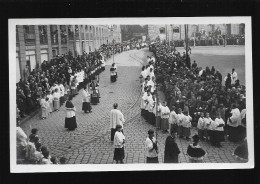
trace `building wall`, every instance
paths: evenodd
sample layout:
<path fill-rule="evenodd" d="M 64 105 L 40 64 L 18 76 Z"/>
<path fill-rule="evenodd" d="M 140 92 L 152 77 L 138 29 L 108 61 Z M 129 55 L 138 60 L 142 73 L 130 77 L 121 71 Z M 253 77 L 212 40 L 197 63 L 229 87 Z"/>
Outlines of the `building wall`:
<path fill-rule="evenodd" d="M 108 25 L 66 25 L 31 25 L 29 26 L 17 25 L 16 30 L 16 56 L 17 70 L 20 70 L 17 73 L 17 83 L 20 79 L 24 79 L 23 72 L 25 68 L 26 64 L 29 64 L 32 70 L 39 66 L 45 60 L 50 60 L 57 55 L 61 55 L 66 53 L 70 50 L 73 54 L 75 56 L 84 52 L 88 53 L 94 51 L 99 48 L 102 44 L 106 44 L 112 42 L 113 38 L 120 43 L 121 41 L 121 31 L 120 26 L 116 26 L 112 33 Z M 78 36 L 76 36 L 76 27 L 78 27 Z M 46 29 L 40 29 L 40 26 L 42 26 Z M 71 35 L 69 35 L 69 27 L 71 32 Z M 42 41 L 44 37 L 41 35 L 45 35 L 44 38 L 45 42 Z M 67 40 L 65 44 L 64 39 Z M 108 37 L 112 36 L 112 38 Z"/>
<path fill-rule="evenodd" d="M 169 25 L 148 25 L 148 37 L 152 40 L 153 40 L 159 36 L 161 38 L 173 40 L 176 40 L 185 39 L 185 29 L 183 23 L 182 25 L 176 24 L 173 24 Z M 222 34 L 227 34 L 225 35 L 234 34 L 240 34 L 241 30 L 240 29 L 241 25 L 237 24 L 217 24 L 213 25 L 209 24 L 201 24 L 193 25 L 189 24 L 188 27 L 188 38 L 194 37 L 193 36 L 193 32 L 197 32 L 202 30 L 203 28 L 206 32 L 207 35 L 209 31 L 214 31 L 218 28 L 220 29 Z M 179 28 L 179 33 L 173 33 L 172 29 L 174 28 L 175 27 Z M 165 34 L 160 34 L 160 28 L 161 28 L 164 27 L 166 31 L 165 30 Z M 227 30 L 231 29 L 230 30 L 230 31 Z"/>

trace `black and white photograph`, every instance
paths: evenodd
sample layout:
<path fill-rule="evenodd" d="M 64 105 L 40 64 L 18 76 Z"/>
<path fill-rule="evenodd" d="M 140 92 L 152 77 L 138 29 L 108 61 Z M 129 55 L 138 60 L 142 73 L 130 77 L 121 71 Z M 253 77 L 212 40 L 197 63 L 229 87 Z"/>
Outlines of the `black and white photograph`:
<path fill-rule="evenodd" d="M 12 173 L 37 172 L 96 171 L 168 170 L 207 169 L 245 169 L 254 168 L 254 132 L 252 58 L 251 17 L 201 17 L 115 18 L 87 18 L 19 19 L 9 19 L 9 74 L 10 108 L 10 168 Z"/>

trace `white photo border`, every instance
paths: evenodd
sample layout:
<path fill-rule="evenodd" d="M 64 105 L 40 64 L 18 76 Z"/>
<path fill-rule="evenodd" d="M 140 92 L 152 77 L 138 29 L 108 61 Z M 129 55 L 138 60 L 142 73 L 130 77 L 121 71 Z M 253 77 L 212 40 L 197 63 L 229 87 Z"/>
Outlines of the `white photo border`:
<path fill-rule="evenodd" d="M 247 16 L 238 16 L 234 17 L 171 17 L 149 18 L 65 18 L 43 19 L 9 19 L 8 23 L 9 43 L 9 78 L 10 120 L 9 124 L 10 130 L 10 173 L 24 173 L 47 172 L 77 172 L 116 171 L 139 171 L 162 170 L 197 170 L 220 169 L 247 169 L 254 168 L 255 164 L 254 151 L 254 129 L 253 96 L 253 90 L 252 47 L 252 34 L 251 17 Z M 249 156 L 249 161 L 246 163 L 201 163 L 161 164 L 123 164 L 125 165 L 117 164 L 77 164 L 55 165 L 17 165 L 16 162 L 16 105 L 16 30 L 16 25 L 75 25 L 77 24 L 82 25 L 86 24 L 97 25 L 109 25 L 113 24 L 120 25 L 127 25 L 125 24 L 134 25 L 139 24 L 143 25 L 148 24 L 237 24 L 240 23 L 245 23 L 245 75 L 246 93 L 247 125 L 247 136 Z"/>

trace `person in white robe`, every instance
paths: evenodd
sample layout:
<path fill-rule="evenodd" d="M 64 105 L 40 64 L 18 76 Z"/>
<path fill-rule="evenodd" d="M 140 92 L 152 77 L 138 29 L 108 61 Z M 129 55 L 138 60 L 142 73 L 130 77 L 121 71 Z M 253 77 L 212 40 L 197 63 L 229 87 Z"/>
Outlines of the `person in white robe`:
<path fill-rule="evenodd" d="M 190 140 L 191 130 L 190 132 L 191 126 L 191 122 L 192 118 L 191 117 L 186 110 L 185 112 L 184 110 L 184 116 L 182 124 L 183 128 L 183 136 L 186 137 L 186 140 Z"/>
<path fill-rule="evenodd" d="M 151 124 L 152 124 L 153 120 L 153 113 L 154 101 L 153 97 L 150 91 L 147 91 L 147 94 L 144 100 L 146 104 L 145 107 L 145 117 L 147 121 Z"/>
<path fill-rule="evenodd" d="M 238 80 L 238 76 L 237 73 L 234 68 L 232 69 L 231 78 L 232 79 L 231 82 L 233 84 L 235 84 L 236 80 Z"/>
<path fill-rule="evenodd" d="M 204 128 L 205 124 L 204 117 L 204 112 L 200 112 L 200 118 L 198 120 L 197 127 L 198 131 L 198 135 L 201 141 L 202 140 L 204 139 Z"/>
<path fill-rule="evenodd" d="M 89 92 L 87 87 L 84 87 L 83 91 L 82 92 L 83 98 L 82 102 L 83 102 L 82 106 L 82 110 L 86 113 L 88 112 L 92 112 L 91 109 L 92 109 L 91 106 L 90 102 L 91 94 Z"/>
<path fill-rule="evenodd" d="M 177 117 L 178 119 L 177 114 L 175 111 L 176 107 L 174 106 L 172 106 L 171 111 L 169 117 L 169 128 L 170 132 L 177 132 Z"/>
<path fill-rule="evenodd" d="M 209 141 L 212 130 L 212 125 L 211 125 L 213 121 L 209 115 L 209 113 L 207 112 L 205 113 L 204 124 L 204 136 L 207 141 Z"/>
<path fill-rule="evenodd" d="M 146 163 L 159 163 L 158 156 L 158 147 L 156 138 L 154 136 L 154 131 L 150 129 L 148 132 L 148 136 L 145 141 L 145 149 L 146 159 Z"/>
<path fill-rule="evenodd" d="M 58 89 L 55 89 L 55 92 L 53 94 L 53 103 L 54 111 L 58 111 L 60 107 L 60 93 Z"/>
<path fill-rule="evenodd" d="M 213 128 L 212 134 L 210 140 L 211 140 L 211 144 L 214 146 L 218 147 L 222 147 L 220 143 L 220 142 L 224 141 L 224 127 L 225 123 L 223 119 L 221 117 L 221 113 L 217 113 L 217 118 L 214 119 L 216 120 L 212 122 L 212 130 Z"/>
<path fill-rule="evenodd" d="M 52 96 L 51 91 L 47 91 L 47 96 L 46 96 L 49 100 L 48 99 L 49 106 L 48 110 L 50 114 L 51 113 L 54 111 L 53 102 L 53 94 Z"/>
<path fill-rule="evenodd" d="M 228 130 L 229 128 L 228 135 L 229 133 L 228 139 L 233 142 L 237 142 L 238 141 L 240 136 L 239 133 L 240 133 L 239 131 L 239 127 L 241 124 L 241 115 L 239 109 L 238 109 L 236 104 L 232 104 L 232 108 L 231 113 L 232 114 L 230 118 L 228 118 L 227 123 L 228 127 L 229 126 Z"/>
<path fill-rule="evenodd" d="M 159 99 L 158 98 L 158 102 L 157 104 L 157 99 L 155 99 L 156 103 L 155 110 L 154 112 L 156 117 L 156 128 L 159 129 L 161 128 L 161 120 L 162 122 L 161 117 L 161 110 L 162 106 Z"/>
<path fill-rule="evenodd" d="M 140 104 L 141 112 L 141 116 L 144 116 L 145 114 L 145 110 L 146 104 L 145 100 L 147 95 L 147 92 L 144 92 L 141 99 L 141 106 Z"/>
<path fill-rule="evenodd" d="M 177 133 L 180 139 L 181 138 L 183 137 L 183 124 L 184 114 L 182 113 L 182 109 L 180 108 L 178 109 L 177 120 Z"/>
<path fill-rule="evenodd" d="M 155 77 L 155 75 L 153 69 L 154 68 L 150 68 L 150 74 L 149 75 L 151 79 Z M 152 65 L 151 64 L 151 66 L 152 66 Z"/>
<path fill-rule="evenodd" d="M 116 130 L 116 125 L 121 125 L 123 130 L 123 124 L 125 121 L 124 116 L 121 111 L 116 108 L 118 108 L 118 104 L 116 103 L 112 106 L 115 108 L 111 110 L 110 115 L 110 120 L 111 136 L 111 141 L 115 140 L 114 139 L 114 135 Z"/>
<path fill-rule="evenodd" d="M 169 120 L 170 110 L 167 106 L 167 102 L 165 102 L 167 101 L 163 102 L 163 104 L 161 108 L 161 129 L 163 132 L 164 133 L 168 132 L 169 126 Z"/>
<path fill-rule="evenodd" d="M 48 117 L 49 113 L 49 104 L 48 100 L 49 100 L 47 96 L 41 103 L 40 106 L 41 104 L 41 117 L 42 119 L 46 119 Z"/>
<path fill-rule="evenodd" d="M 125 137 L 122 132 L 122 126 L 118 124 L 117 126 L 116 124 L 116 131 L 114 137 L 114 155 L 113 160 L 116 160 L 117 165 L 120 161 L 121 164 L 123 164 L 123 160 L 125 157 L 124 149 Z"/>
<path fill-rule="evenodd" d="M 65 96 L 64 92 L 65 94 L 65 88 L 63 84 L 62 85 L 62 81 L 61 83 L 60 81 L 58 86 L 60 90 L 60 106 L 61 104 L 62 106 L 65 101 L 64 94 Z"/>
<path fill-rule="evenodd" d="M 146 91 L 148 87 L 147 82 L 148 84 L 148 79 L 146 77 L 145 80 L 142 84 L 142 93 L 144 94 Z"/>
<path fill-rule="evenodd" d="M 57 87 L 56 83 L 54 82 L 51 88 L 51 91 L 54 92 L 55 92 L 55 90 Z"/>

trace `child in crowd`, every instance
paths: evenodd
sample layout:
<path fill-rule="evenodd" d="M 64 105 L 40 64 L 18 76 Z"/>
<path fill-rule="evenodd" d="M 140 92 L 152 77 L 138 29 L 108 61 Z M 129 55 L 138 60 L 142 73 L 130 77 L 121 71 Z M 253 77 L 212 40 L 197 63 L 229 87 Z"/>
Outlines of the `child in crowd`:
<path fill-rule="evenodd" d="M 221 117 L 221 113 L 217 113 L 217 118 L 214 119 L 216 120 L 212 122 L 212 133 L 210 138 L 211 142 L 212 145 L 218 147 L 222 147 L 220 143 L 220 142 L 224 141 L 224 126 L 225 122 L 224 121 Z"/>
<path fill-rule="evenodd" d="M 182 113 L 182 109 L 180 108 L 178 109 L 177 122 L 177 132 L 179 136 L 179 138 L 183 138 L 183 124 L 184 114 Z"/>
<path fill-rule="evenodd" d="M 186 110 L 185 112 L 184 110 L 184 116 L 182 125 L 183 127 L 183 136 L 186 137 L 186 140 L 190 140 L 191 131 L 190 130 L 191 126 L 191 122 L 192 118 L 191 117 Z"/>
<path fill-rule="evenodd" d="M 197 124 L 198 134 L 199 138 L 202 140 L 206 139 L 204 137 L 204 125 L 205 127 L 204 123 L 205 125 L 204 116 L 204 112 L 201 112 L 200 115 L 200 117 Z"/>
<path fill-rule="evenodd" d="M 204 135 L 206 140 L 209 141 L 211 129 L 211 124 L 213 120 L 211 119 L 208 112 L 205 113 L 204 124 Z"/>

